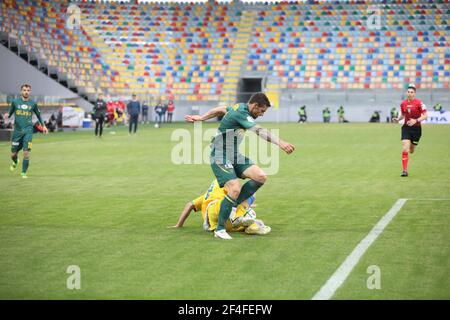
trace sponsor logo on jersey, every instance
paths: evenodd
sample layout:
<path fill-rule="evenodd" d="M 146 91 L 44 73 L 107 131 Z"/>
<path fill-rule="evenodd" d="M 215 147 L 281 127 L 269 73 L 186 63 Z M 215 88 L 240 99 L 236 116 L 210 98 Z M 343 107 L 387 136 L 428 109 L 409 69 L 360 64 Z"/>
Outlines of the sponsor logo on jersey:
<path fill-rule="evenodd" d="M 30 116 L 33 114 L 29 111 L 19 110 L 16 110 L 15 114 L 20 116 L 21 115 L 26 116 Z"/>

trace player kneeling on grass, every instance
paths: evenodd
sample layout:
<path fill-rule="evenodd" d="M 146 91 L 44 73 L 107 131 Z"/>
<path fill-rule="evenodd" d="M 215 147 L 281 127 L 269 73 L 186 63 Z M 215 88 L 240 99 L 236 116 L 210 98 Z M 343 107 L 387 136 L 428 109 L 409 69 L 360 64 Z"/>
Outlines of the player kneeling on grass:
<path fill-rule="evenodd" d="M 213 231 L 217 228 L 221 203 L 227 193 L 225 188 L 221 188 L 215 179 L 210 186 L 206 193 L 187 203 L 184 208 L 175 227 L 182 227 L 192 211 L 201 212 L 203 219 L 203 229 L 206 231 Z M 225 225 L 227 232 L 236 232 L 243 231 L 248 234 L 255 235 L 264 235 L 270 233 L 271 229 L 268 225 L 267 227 L 262 220 L 256 218 L 256 213 L 253 209 L 254 203 L 254 195 L 237 206 L 236 211 L 234 209 Z"/>

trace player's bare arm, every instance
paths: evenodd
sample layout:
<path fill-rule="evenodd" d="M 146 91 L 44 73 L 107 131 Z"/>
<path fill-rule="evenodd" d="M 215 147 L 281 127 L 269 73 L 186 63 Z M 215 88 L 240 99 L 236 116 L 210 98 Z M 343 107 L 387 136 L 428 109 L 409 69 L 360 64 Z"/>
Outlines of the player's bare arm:
<path fill-rule="evenodd" d="M 249 129 L 254 132 L 263 139 L 274 144 L 278 146 L 284 151 L 288 154 L 290 154 L 295 150 L 295 146 L 289 143 L 284 141 L 276 136 L 271 134 L 269 130 L 258 125 L 256 125 Z"/>
<path fill-rule="evenodd" d="M 227 111 L 227 107 L 225 106 L 218 106 L 220 107 L 213 108 L 209 110 L 209 111 L 202 115 L 186 115 L 185 117 L 185 121 L 189 122 L 202 121 L 206 121 L 206 120 L 225 115 Z"/>
<path fill-rule="evenodd" d="M 178 220 L 178 221 L 174 227 L 176 228 L 180 228 L 183 227 L 184 223 L 189 216 L 192 210 L 194 210 L 194 206 L 192 202 L 190 200 L 185 206 Z"/>
<path fill-rule="evenodd" d="M 399 117 L 391 119 L 395 122 L 398 122 L 404 119 L 404 117 L 405 116 L 401 115 Z"/>
<path fill-rule="evenodd" d="M 42 131 L 44 134 L 48 134 L 48 130 L 46 126 L 44 121 L 42 120 L 41 115 L 39 110 L 36 105 L 34 109 L 33 107 L 33 111 L 38 119 L 38 120 L 42 126 Z"/>
<path fill-rule="evenodd" d="M 42 133 L 44 134 L 48 134 L 48 132 L 49 132 L 47 127 L 46 126 L 44 122 L 42 122 Z"/>

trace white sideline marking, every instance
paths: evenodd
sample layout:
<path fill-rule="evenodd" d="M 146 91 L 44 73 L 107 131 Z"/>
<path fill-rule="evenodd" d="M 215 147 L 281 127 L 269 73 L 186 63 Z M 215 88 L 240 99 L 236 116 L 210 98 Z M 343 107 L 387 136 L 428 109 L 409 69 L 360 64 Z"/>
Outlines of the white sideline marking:
<path fill-rule="evenodd" d="M 450 198 L 439 198 L 441 199 L 435 198 L 437 199 L 406 199 L 409 201 L 450 201 Z"/>
<path fill-rule="evenodd" d="M 352 252 L 339 267 L 317 293 L 313 296 L 312 300 L 329 300 L 333 296 L 337 289 L 341 286 L 353 269 L 357 264 L 362 256 L 382 232 L 385 228 L 401 209 L 408 199 L 398 199 L 394 205 L 391 208 L 372 229 L 369 233 L 356 247 Z"/>

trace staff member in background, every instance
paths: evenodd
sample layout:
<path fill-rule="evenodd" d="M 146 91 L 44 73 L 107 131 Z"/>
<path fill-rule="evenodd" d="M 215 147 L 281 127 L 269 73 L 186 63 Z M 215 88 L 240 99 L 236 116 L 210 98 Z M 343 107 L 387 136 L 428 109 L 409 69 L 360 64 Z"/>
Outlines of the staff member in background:
<path fill-rule="evenodd" d="M 141 120 L 142 124 L 148 123 L 148 114 L 149 108 L 148 103 L 144 102 L 142 106 L 142 118 Z"/>
<path fill-rule="evenodd" d="M 381 119 L 381 111 L 377 110 L 372 114 L 372 115 L 369 121 L 369 122 L 374 123 L 380 123 Z"/>
<path fill-rule="evenodd" d="M 438 103 L 433 106 L 433 110 L 441 113 L 445 112 L 443 109 L 441 104 L 439 103 Z"/>
<path fill-rule="evenodd" d="M 338 118 L 338 122 L 340 123 L 345 122 L 349 122 L 345 119 L 344 114 L 345 116 L 345 111 L 343 106 L 342 105 L 338 108 L 337 112 Z"/>
<path fill-rule="evenodd" d="M 393 107 L 390 112 L 391 116 L 391 122 L 395 122 L 394 120 L 396 117 L 397 119 L 399 114 L 397 108 L 395 107 Z"/>
<path fill-rule="evenodd" d="M 167 122 L 171 123 L 172 121 L 172 119 L 175 107 L 174 104 L 173 100 L 169 100 L 167 108 L 168 115 L 167 120 Z"/>
<path fill-rule="evenodd" d="M 414 84 L 409 84 L 407 91 L 407 99 L 402 102 L 400 106 L 401 114 L 399 118 L 394 118 L 395 122 L 405 119 L 401 132 L 402 148 L 402 161 L 403 171 L 400 177 L 408 177 L 408 153 L 414 154 L 415 148 L 418 144 L 421 137 L 422 130 L 421 129 L 421 122 L 427 119 L 427 110 L 425 104 L 419 99 L 415 98 L 416 88 Z"/>
<path fill-rule="evenodd" d="M 131 134 L 134 125 L 134 128 L 133 133 L 136 133 L 138 124 L 139 115 L 141 111 L 139 100 L 138 102 L 136 98 L 136 93 L 132 95 L 132 100 L 128 103 L 127 108 L 127 110 L 129 118 L 129 134 Z"/>
<path fill-rule="evenodd" d="M 162 104 L 162 122 L 167 122 L 167 118 L 166 116 L 168 107 L 167 104 Z"/>
<path fill-rule="evenodd" d="M 154 108 L 155 114 L 155 127 L 159 127 L 162 121 L 163 107 L 161 100 L 159 98 L 158 102 Z"/>
<path fill-rule="evenodd" d="M 323 122 L 325 123 L 329 123 L 330 121 L 331 116 L 331 112 L 329 108 L 327 106 L 326 108 L 322 110 L 323 118 Z"/>
<path fill-rule="evenodd" d="M 299 118 L 298 122 L 302 122 L 303 123 L 307 121 L 306 108 L 306 106 L 304 105 L 298 109 L 298 112 Z"/>
<path fill-rule="evenodd" d="M 95 123 L 95 136 L 99 136 L 100 137 L 102 136 L 103 128 L 103 124 L 105 119 L 105 115 L 107 107 L 107 105 L 103 98 L 103 94 L 99 94 L 97 101 L 95 103 L 94 107 L 93 112 Z"/>

